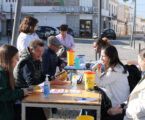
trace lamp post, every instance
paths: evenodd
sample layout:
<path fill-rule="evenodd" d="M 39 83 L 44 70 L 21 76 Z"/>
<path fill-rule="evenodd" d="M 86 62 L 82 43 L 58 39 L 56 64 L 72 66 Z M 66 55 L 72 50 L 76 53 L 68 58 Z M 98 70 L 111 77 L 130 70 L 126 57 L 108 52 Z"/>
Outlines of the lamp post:
<path fill-rule="evenodd" d="M 13 23 L 13 14 L 12 16 L 13 12 L 13 8 L 11 7 L 13 7 L 11 3 L 10 5 L 10 34 L 9 32 L 10 38 L 12 34 L 11 33 L 12 33 Z M 9 41 L 8 40 L 8 42 L 9 42 Z"/>
<path fill-rule="evenodd" d="M 136 0 L 134 0 L 134 15 L 132 27 L 131 37 L 130 44 L 131 48 L 133 44 L 135 49 L 135 40 L 133 40 L 133 36 L 135 32 L 134 32 L 136 28 L 135 29 L 136 21 Z"/>

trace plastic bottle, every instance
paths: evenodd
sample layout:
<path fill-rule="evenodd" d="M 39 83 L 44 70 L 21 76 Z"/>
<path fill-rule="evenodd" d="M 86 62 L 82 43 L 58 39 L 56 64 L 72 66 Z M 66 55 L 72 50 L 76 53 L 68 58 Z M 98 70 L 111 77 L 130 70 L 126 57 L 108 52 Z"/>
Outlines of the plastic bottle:
<path fill-rule="evenodd" d="M 72 79 L 72 89 L 77 89 L 77 76 L 74 75 Z"/>
<path fill-rule="evenodd" d="M 75 67 L 78 68 L 79 68 L 80 60 L 80 58 L 76 57 L 75 60 Z"/>
<path fill-rule="evenodd" d="M 50 83 L 48 78 L 49 76 L 47 73 L 46 76 L 44 84 L 44 95 L 47 99 L 50 93 Z"/>

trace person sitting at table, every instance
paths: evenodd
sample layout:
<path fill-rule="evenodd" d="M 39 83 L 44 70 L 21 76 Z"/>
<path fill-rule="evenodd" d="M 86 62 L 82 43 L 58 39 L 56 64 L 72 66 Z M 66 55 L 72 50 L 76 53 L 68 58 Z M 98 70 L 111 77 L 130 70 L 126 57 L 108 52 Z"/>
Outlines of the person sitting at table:
<path fill-rule="evenodd" d="M 56 53 L 57 53 L 61 45 L 61 44 L 58 39 L 54 36 L 50 36 L 47 40 L 48 47 L 45 49 L 42 55 L 42 71 L 43 75 L 47 75 L 46 74 L 50 75 L 51 84 L 63 85 L 67 83 L 66 82 L 54 77 L 56 73 L 56 68 L 59 67 L 64 68 L 66 64 L 65 62 L 58 57 Z"/>
<path fill-rule="evenodd" d="M 21 50 L 20 57 L 20 61 L 19 59 L 18 63 L 14 69 L 14 75 L 15 83 L 17 88 L 27 88 L 31 86 L 37 85 L 41 83 L 45 80 L 45 76 L 42 74 L 41 65 L 42 53 L 44 49 L 44 45 L 43 41 L 38 39 L 35 39 L 30 42 L 29 47 L 28 47 L 22 51 Z M 43 110 L 40 108 L 34 108 L 30 107 L 28 108 L 27 109 L 27 116 L 26 116 L 28 120 L 46 120 Z M 21 104 L 16 104 L 15 107 L 16 107 L 16 111 L 19 112 L 21 111 Z M 17 120 L 21 119 L 18 116 Z"/>
<path fill-rule="evenodd" d="M 98 39 L 98 37 L 95 42 L 94 41 L 93 45 L 95 52 L 100 54 L 101 52 L 101 48 L 105 47 L 109 45 L 110 45 L 110 44 L 109 40 L 105 37 L 101 38 Z M 103 61 L 100 60 L 100 56 L 99 55 L 99 60 L 97 60 L 95 65 L 92 66 L 91 70 L 94 71 L 95 71 L 97 67 L 97 63 L 99 62 L 99 63 Z M 103 65 L 102 67 L 103 71 L 105 68 Z"/>
<path fill-rule="evenodd" d="M 97 72 L 96 75 L 96 85 L 102 88 L 103 88 L 107 95 L 110 99 L 112 103 L 112 106 L 115 106 L 122 103 L 123 101 L 127 100 L 130 90 L 129 91 L 128 74 L 129 76 L 128 72 L 123 64 L 119 59 L 118 53 L 116 48 L 115 47 L 110 45 L 104 48 L 102 48 L 101 53 L 101 57 L 102 63 L 98 63 L 97 66 L 98 71 L 100 71 L 102 65 L 105 65 L 105 68 L 103 73 L 102 73 L 100 77 Z"/>
<path fill-rule="evenodd" d="M 15 83 L 13 75 L 13 70 L 18 60 L 18 50 L 14 46 L 8 45 L 4 44 L 6 45 L 1 46 L 0 49 L 0 81 L 0 120 L 14 120 L 14 102 L 18 99 L 22 99 L 24 96 L 29 95 L 28 91 L 21 89 L 15 89 Z"/>
<path fill-rule="evenodd" d="M 97 73 L 96 72 L 96 77 L 95 82 L 96 80 L 96 86 L 97 86 L 106 93 L 107 97 L 111 100 L 112 106 L 113 107 L 114 107 L 119 104 L 120 104 L 125 101 L 126 101 L 128 97 L 130 92 L 128 80 L 128 72 L 125 67 L 119 59 L 118 53 L 116 48 L 113 46 L 109 45 L 101 49 L 101 57 L 102 63 L 97 63 L 97 68 L 99 72 L 100 70 L 102 65 L 106 65 L 105 66 L 104 72 L 101 75 Z M 84 112 L 86 111 L 88 114 L 89 115 L 95 116 L 96 115 L 96 111 L 91 110 L 83 110 L 82 114 L 86 113 Z M 101 120 L 106 120 L 103 118 L 107 116 L 100 116 L 102 117 Z M 104 114 L 107 115 L 107 113 Z"/>
<path fill-rule="evenodd" d="M 138 55 L 138 63 L 140 67 L 143 74 L 141 79 L 133 90 L 130 94 L 128 98 L 128 99 L 127 103 L 120 104 L 116 106 L 111 108 L 108 110 L 108 114 L 109 116 L 105 119 L 103 120 L 123 120 L 124 117 L 124 120 L 144 120 L 145 118 L 145 102 L 144 98 L 145 94 L 145 73 L 144 75 L 145 67 L 145 48 L 141 50 L 140 51 Z M 121 117 L 121 119 L 118 119 L 119 114 Z M 112 118 L 116 118 L 117 119 L 112 119 Z"/>
<path fill-rule="evenodd" d="M 14 70 L 14 76 L 16 83 L 16 87 L 18 87 L 23 88 L 28 87 L 32 85 L 37 85 L 41 83 L 45 80 L 45 76 L 43 76 L 41 68 L 41 65 L 42 53 L 44 49 L 44 44 L 42 40 L 36 39 L 34 40 L 32 40 L 27 48 L 23 50 L 20 54 L 20 59 Z"/>

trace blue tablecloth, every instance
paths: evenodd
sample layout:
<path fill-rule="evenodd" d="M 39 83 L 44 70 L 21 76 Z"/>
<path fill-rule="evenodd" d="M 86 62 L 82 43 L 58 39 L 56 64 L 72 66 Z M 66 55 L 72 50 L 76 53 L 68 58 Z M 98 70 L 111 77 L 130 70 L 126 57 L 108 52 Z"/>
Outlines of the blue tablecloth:
<path fill-rule="evenodd" d="M 64 69 L 67 70 L 87 70 L 85 65 L 77 67 L 73 66 L 65 66 Z"/>

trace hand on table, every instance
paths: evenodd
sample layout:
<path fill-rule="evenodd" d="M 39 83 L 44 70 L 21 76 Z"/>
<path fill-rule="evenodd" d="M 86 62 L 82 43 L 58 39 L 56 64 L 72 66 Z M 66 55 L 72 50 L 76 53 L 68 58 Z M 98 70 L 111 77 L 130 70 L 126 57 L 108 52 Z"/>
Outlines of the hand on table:
<path fill-rule="evenodd" d="M 24 93 L 24 96 L 27 96 L 32 94 L 32 92 L 29 92 L 27 88 L 25 88 L 23 89 Z"/>

